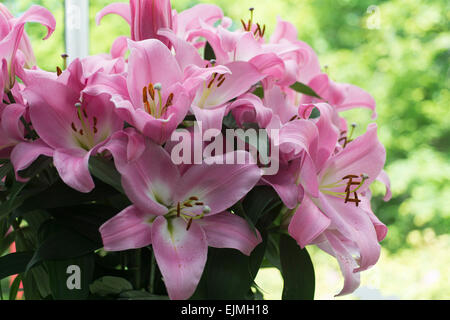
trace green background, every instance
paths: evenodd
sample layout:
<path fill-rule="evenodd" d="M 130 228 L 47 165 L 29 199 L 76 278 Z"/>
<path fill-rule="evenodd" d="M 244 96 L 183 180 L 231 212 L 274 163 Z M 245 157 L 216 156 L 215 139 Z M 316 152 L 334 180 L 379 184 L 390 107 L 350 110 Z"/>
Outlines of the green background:
<path fill-rule="evenodd" d="M 172 0 L 173 7 L 180 11 L 199 3 L 213 3 L 218 5 L 236 22 L 248 18 L 248 7 L 255 7 L 255 20 L 266 25 L 269 33 L 273 32 L 277 17 L 290 21 L 298 28 L 300 39 L 310 44 L 316 51 L 323 66 L 327 66 L 328 73 L 334 81 L 353 83 L 369 91 L 377 101 L 379 136 L 387 151 L 386 170 L 391 178 L 393 198 L 388 204 L 382 201 L 383 188 L 380 183 L 374 186 L 373 210 L 389 228 L 388 236 L 382 243 L 383 249 L 379 264 L 362 275 L 362 289 L 344 299 L 378 298 L 417 299 L 450 299 L 450 283 L 448 274 L 450 239 L 448 232 L 450 225 L 450 114 L 449 110 L 450 2 L 443 0 L 395 0 L 391 1 L 357 0 L 257 0 L 212 0 L 204 1 Z M 64 51 L 63 0 L 15 0 L 3 1 L 17 17 L 32 4 L 43 5 L 53 12 L 57 20 L 57 30 L 50 40 L 42 41 L 46 28 L 31 23 L 25 28 L 32 39 L 39 67 L 52 71 L 62 63 L 60 56 Z M 108 52 L 115 37 L 129 34 L 129 26 L 117 16 L 107 16 L 99 27 L 95 25 L 94 19 L 96 12 L 113 1 L 91 0 L 90 10 L 91 22 L 90 54 Z M 316 299 L 328 299 L 338 292 L 343 281 L 334 259 L 317 250 L 312 250 L 312 256 L 316 269 L 318 287 Z M 256 281 L 264 291 L 267 299 L 280 299 L 282 286 L 281 277 L 276 269 L 263 269 Z M 357 134 L 362 134 L 370 120 L 370 111 L 356 110 L 345 113 L 350 121 L 358 124 Z"/>

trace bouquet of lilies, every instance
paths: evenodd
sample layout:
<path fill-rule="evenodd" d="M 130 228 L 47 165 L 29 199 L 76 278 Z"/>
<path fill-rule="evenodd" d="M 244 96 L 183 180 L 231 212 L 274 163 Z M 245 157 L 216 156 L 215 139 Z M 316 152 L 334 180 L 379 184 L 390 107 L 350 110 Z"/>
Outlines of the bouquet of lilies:
<path fill-rule="evenodd" d="M 379 260 L 381 242 L 388 230 L 372 211 L 370 186 L 377 179 L 386 185 L 385 201 L 390 198 L 389 180 L 383 169 L 386 157 L 385 149 L 378 139 L 376 123 L 370 124 L 364 134 L 355 137 L 355 124 L 349 125 L 339 113 L 354 108 L 369 108 L 375 118 L 375 101 L 369 93 L 354 85 L 334 82 L 322 69 L 317 56 L 309 45 L 297 39 L 297 30 L 288 22 L 279 20 L 271 36 L 267 37 L 265 25 L 256 20 L 253 7 L 238 26 L 215 5 L 201 4 L 181 12 L 174 11 L 169 0 L 131 0 L 127 3 L 112 3 L 96 15 L 98 25 L 106 14 L 117 14 L 129 23 L 132 35 L 116 38 L 109 53 L 80 59 L 63 55 L 63 63 L 52 72 L 38 69 L 29 39 L 23 29 L 26 22 L 37 22 L 47 27 L 49 38 L 55 28 L 55 19 L 47 9 L 35 5 L 17 19 L 0 3 L 0 85 L 3 89 L 0 105 L 0 278 L 17 275 L 10 288 L 10 297 L 15 298 L 21 283 L 26 299 L 261 299 L 261 292 L 254 280 L 260 268 L 274 267 L 280 270 L 284 280 L 283 299 L 313 299 L 315 278 L 314 268 L 306 247 L 315 245 L 336 258 L 345 280 L 340 296 L 351 293 L 359 286 L 361 273 Z"/>

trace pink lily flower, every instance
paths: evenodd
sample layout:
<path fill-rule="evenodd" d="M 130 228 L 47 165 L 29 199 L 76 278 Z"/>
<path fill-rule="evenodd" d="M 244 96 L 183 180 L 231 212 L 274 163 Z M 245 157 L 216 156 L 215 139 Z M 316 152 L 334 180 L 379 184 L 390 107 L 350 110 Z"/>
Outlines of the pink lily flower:
<path fill-rule="evenodd" d="M 181 174 L 178 167 L 173 164 L 169 154 L 161 147 L 150 141 L 146 142 L 145 149 L 138 158 L 130 156 L 135 148 L 142 150 L 140 146 L 136 144 L 132 134 L 118 134 L 118 139 L 114 139 L 102 149 L 108 150 L 113 154 L 117 168 L 122 176 L 122 184 L 127 195 L 133 204 L 105 223 L 100 228 L 105 250 L 110 251 L 118 251 L 143 247 L 151 245 L 163 277 L 170 299 L 187 299 L 194 293 L 202 274 L 206 262 L 208 246 L 220 248 L 235 248 L 248 256 L 261 241 L 260 233 L 254 234 L 244 219 L 225 211 L 242 198 L 254 187 L 261 177 L 261 171 L 254 163 L 235 165 L 211 164 L 193 165 Z M 233 159 L 239 152 L 219 156 L 224 162 Z M 129 142 L 134 141 L 131 148 Z"/>
<path fill-rule="evenodd" d="M 116 14 L 124 18 L 131 28 L 131 39 L 134 41 L 139 41 L 149 39 L 157 39 L 169 46 L 169 42 L 165 39 L 159 36 L 157 33 L 160 28 L 172 28 L 172 10 L 170 0 L 130 0 L 130 4 L 124 3 L 113 3 L 105 7 L 97 14 L 96 19 L 97 24 L 100 24 L 100 22 L 105 15 L 112 14 Z"/>
<path fill-rule="evenodd" d="M 9 90 L 12 89 L 15 83 L 16 67 L 17 60 L 16 58 L 18 50 L 20 49 L 24 56 L 25 62 L 29 67 L 35 65 L 35 58 L 28 38 L 24 31 L 24 27 L 27 22 L 36 22 L 46 26 L 48 31 L 44 40 L 49 38 L 55 29 L 56 22 L 52 14 L 45 8 L 38 6 L 31 6 L 20 18 L 15 19 L 4 5 L 0 5 L 0 58 L 6 62 L 8 73 L 8 79 L 5 84 L 5 90 Z"/>
<path fill-rule="evenodd" d="M 80 61 L 76 60 L 57 80 L 44 77 L 32 83 L 25 89 L 24 94 L 29 105 L 30 116 L 34 129 L 41 138 L 32 142 L 24 142 L 18 145 L 13 151 L 11 157 L 16 173 L 16 177 L 20 179 L 18 172 L 26 168 L 41 154 L 52 157 L 56 168 L 63 181 L 71 187 L 81 192 L 90 192 L 94 187 L 94 183 L 88 168 L 89 156 L 96 154 L 98 150 L 114 132 L 123 129 L 123 121 L 116 116 L 114 106 L 109 100 L 108 95 L 104 94 L 96 96 L 82 95 L 85 81 Z"/>
<path fill-rule="evenodd" d="M 158 40 L 152 39 L 138 42 L 129 41 L 130 52 L 127 78 L 119 75 L 104 78 L 100 87 L 87 89 L 89 93 L 106 91 L 111 97 L 111 101 L 115 104 L 117 113 L 122 119 L 132 125 L 142 133 L 157 143 L 162 144 L 169 138 L 172 133 L 183 120 L 188 112 L 192 100 L 184 86 L 184 75 L 174 56 L 164 44 Z"/>
<path fill-rule="evenodd" d="M 290 234 L 302 248 L 310 244 L 325 243 L 329 250 L 324 250 L 336 256 L 340 265 L 345 278 L 344 288 L 339 295 L 351 293 L 358 286 L 359 280 L 357 273 L 367 269 L 377 262 L 380 252 L 380 228 L 384 230 L 385 226 L 374 220 L 373 214 L 368 213 L 367 204 L 362 204 L 363 199 L 371 184 L 380 174 L 384 165 L 386 155 L 385 150 L 377 138 L 377 128 L 375 124 L 371 124 L 365 134 L 351 142 L 343 149 L 329 158 L 318 171 L 319 189 L 318 196 L 308 193 L 310 188 L 305 181 L 300 180 L 306 191 L 303 199 L 292 218 L 288 229 Z M 357 252 L 359 257 L 354 259 L 350 253 Z"/>

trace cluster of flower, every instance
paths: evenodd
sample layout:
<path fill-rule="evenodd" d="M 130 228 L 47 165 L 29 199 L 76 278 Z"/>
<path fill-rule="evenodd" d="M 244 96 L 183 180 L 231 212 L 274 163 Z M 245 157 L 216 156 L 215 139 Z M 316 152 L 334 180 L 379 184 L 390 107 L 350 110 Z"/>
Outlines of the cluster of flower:
<path fill-rule="evenodd" d="M 237 29 L 218 6 L 202 4 L 179 13 L 172 9 L 170 1 L 130 0 L 130 3 L 114 3 L 104 8 L 97 16 L 97 24 L 107 14 L 118 14 L 130 24 L 132 37 L 120 37 L 115 40 L 110 53 L 75 60 L 62 70 L 47 72 L 37 68 L 29 40 L 24 31 L 25 22 L 38 22 L 46 26 L 50 37 L 56 25 L 51 13 L 39 6 L 33 6 L 17 20 L 0 3 L 0 32 L 1 82 L 4 92 L 0 108 L 0 139 L 1 157 L 11 159 L 18 181 L 22 181 L 21 173 L 41 155 L 53 158 L 53 164 L 62 180 L 73 189 L 86 194 L 96 188 L 89 169 L 89 158 L 94 155 L 113 160 L 126 194 L 133 204 L 100 227 L 105 250 L 116 251 L 152 246 L 171 299 L 187 299 L 195 292 L 206 262 L 208 247 L 235 248 L 248 256 L 261 241 L 261 235 L 253 231 L 244 219 L 228 210 L 257 185 L 272 186 L 285 206 L 281 224 L 301 247 L 316 245 L 337 258 L 345 279 L 341 295 L 353 292 L 359 286 L 359 273 L 376 264 L 380 253 L 379 243 L 386 235 L 387 229 L 371 211 L 369 186 L 377 179 L 386 184 L 389 199 L 389 180 L 383 170 L 386 154 L 377 137 L 377 126 L 370 123 L 365 134 L 353 138 L 354 124 L 349 128 L 339 112 L 357 107 L 369 108 L 375 113 L 375 101 L 368 93 L 354 85 L 335 83 L 322 71 L 316 55 L 309 45 L 297 39 L 297 31 L 290 23 L 279 20 L 271 38 L 267 39 L 265 26 L 255 21 L 252 7 L 249 18 Z M 168 141 L 179 128 L 191 128 L 201 123 L 202 130 L 222 130 L 227 115 L 233 117 L 238 128 L 251 124 L 269 132 L 277 130 L 277 141 L 273 143 L 279 150 L 278 171 L 268 176 L 260 163 L 249 156 L 244 163 L 234 164 L 234 157 L 250 154 L 244 149 L 221 154 L 217 152 L 200 164 L 174 164 L 170 155 L 173 144 Z"/>

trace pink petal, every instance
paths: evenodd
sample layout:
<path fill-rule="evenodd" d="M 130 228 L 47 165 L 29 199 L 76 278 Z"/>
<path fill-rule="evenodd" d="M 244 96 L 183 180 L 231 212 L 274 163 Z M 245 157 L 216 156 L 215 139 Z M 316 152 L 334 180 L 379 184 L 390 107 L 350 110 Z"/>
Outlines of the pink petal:
<path fill-rule="evenodd" d="M 186 41 L 182 39 L 177 37 L 173 31 L 169 29 L 161 29 L 158 31 L 158 35 L 162 36 L 168 39 L 172 44 L 174 48 L 176 53 L 175 58 L 183 71 L 187 66 L 192 64 L 198 66 L 204 66 L 205 62 L 204 61 L 199 54 L 197 49 L 193 45 Z"/>
<path fill-rule="evenodd" d="M 103 242 L 105 251 L 120 251 L 145 247 L 151 244 L 151 224 L 150 220 L 155 216 L 141 212 L 137 207 L 132 205 L 128 207 L 106 222 L 99 228 Z"/>
<path fill-rule="evenodd" d="M 55 166 L 61 179 L 70 187 L 80 192 L 88 193 L 94 189 L 95 185 L 89 171 L 89 160 L 91 153 L 80 149 L 56 149 L 53 156 Z"/>
<path fill-rule="evenodd" d="M 197 222 L 205 232 L 207 240 L 209 246 L 219 248 L 231 248 L 236 249 L 249 256 L 253 250 L 262 240 L 261 236 L 257 230 L 252 230 L 246 221 L 242 218 L 234 214 L 227 212 L 223 212 L 215 215 L 205 217 Z"/>
<path fill-rule="evenodd" d="M 96 18 L 96 24 L 99 25 L 104 16 L 111 14 L 116 14 L 120 16 L 130 25 L 131 25 L 131 16 L 130 5 L 126 3 L 112 3 L 103 8 L 100 12 L 97 13 Z"/>
<path fill-rule="evenodd" d="M 321 212 L 307 195 L 305 197 L 292 218 L 288 228 L 289 234 L 296 240 L 299 245 L 303 248 L 310 244 L 315 239 L 325 230 L 327 229 L 330 224 L 330 219 Z"/>
<path fill-rule="evenodd" d="M 217 21 L 223 18 L 223 12 L 221 8 L 215 5 L 209 4 L 198 4 L 190 8 L 185 10 L 179 13 L 176 17 L 174 22 L 177 35 L 182 37 L 186 35 L 186 33 L 192 30 L 199 29 L 201 26 L 199 20 L 203 20 L 202 21 L 207 24 L 212 25 Z"/>
<path fill-rule="evenodd" d="M 162 215 L 166 214 L 168 210 L 166 206 L 173 205 L 173 195 L 174 191 L 179 184 L 179 173 L 177 168 L 172 162 L 169 154 L 160 146 L 148 141 L 145 150 L 138 159 L 124 166 L 120 170 L 122 177 L 122 185 L 127 195 L 132 202 L 143 211 L 148 212 L 154 215 Z M 118 163 L 126 163 L 126 159 L 118 159 L 117 156 L 124 156 L 124 152 L 114 154 Z"/>
<path fill-rule="evenodd" d="M 386 188 L 386 192 L 384 197 L 383 200 L 387 202 L 388 201 L 392 198 L 392 195 L 390 181 L 389 177 L 385 171 L 383 169 L 378 176 L 376 180 L 377 180 L 384 184 Z"/>
<path fill-rule="evenodd" d="M 226 112 L 228 107 L 224 106 L 213 109 L 206 109 L 200 108 L 192 104 L 191 108 L 195 116 L 197 123 L 201 123 L 203 132 L 210 129 L 214 129 L 221 130 L 222 128 L 222 122 Z"/>
<path fill-rule="evenodd" d="M 226 75 L 225 80 L 221 86 L 217 88 L 205 99 L 201 99 L 203 92 L 202 90 L 199 91 L 193 103 L 195 105 L 201 108 L 213 108 L 224 104 L 246 92 L 255 84 L 266 76 L 261 74 L 251 63 L 238 61 L 227 64 L 226 67 L 231 71 L 231 75 Z"/>
<path fill-rule="evenodd" d="M 329 249 L 325 251 L 331 251 L 333 255 L 337 258 L 340 268 L 344 276 L 344 284 L 343 289 L 335 296 L 340 296 L 350 294 L 358 288 L 360 284 L 360 274 L 353 271 L 357 265 L 351 254 L 347 249 L 340 239 L 332 232 L 325 232 L 325 236 L 328 243 L 323 245 L 327 246 Z M 319 247 L 323 247 L 319 245 Z"/>
<path fill-rule="evenodd" d="M 194 196 L 211 208 L 210 215 L 224 211 L 233 205 L 247 194 L 256 184 L 260 180 L 262 172 L 255 163 L 237 164 L 225 164 L 228 163 L 235 163 L 235 156 L 248 158 L 249 154 L 243 151 L 237 151 L 213 158 L 205 159 L 203 164 L 190 167 L 182 177 L 180 182 L 177 187 L 177 195 L 176 199 L 182 201 Z M 212 163 L 212 159 L 219 160 L 219 157 L 223 164 L 214 164 L 208 165 L 205 163 Z"/>
<path fill-rule="evenodd" d="M 363 192 L 368 189 L 369 185 L 378 177 L 384 165 L 386 157 L 386 153 L 385 149 L 378 139 L 377 134 L 377 128 L 376 124 L 370 124 L 366 133 L 348 144 L 347 147 L 327 161 L 321 174 L 322 180 L 320 185 L 329 185 L 340 181 L 348 175 L 355 175 L 359 176 L 365 173 L 369 177 L 358 191 Z M 340 191 L 346 188 L 342 187 Z"/>
<path fill-rule="evenodd" d="M 14 167 L 17 181 L 25 182 L 27 180 L 19 177 L 19 172 L 29 167 L 40 155 L 44 155 L 49 157 L 53 157 L 54 150 L 46 144 L 40 139 L 30 142 L 23 142 L 18 144 L 13 150 L 11 154 L 11 161 Z"/>
<path fill-rule="evenodd" d="M 238 125 L 242 127 L 243 123 L 250 123 L 254 122 L 258 123 L 260 128 L 265 128 L 269 123 L 272 117 L 272 110 L 264 106 L 260 98 L 254 95 L 249 93 L 244 95 L 239 98 L 228 107 L 228 110 L 232 110 L 234 118 L 235 118 Z"/>
<path fill-rule="evenodd" d="M 357 207 L 352 203 L 345 203 L 343 199 L 338 198 L 331 196 L 326 196 L 320 195 L 320 201 L 319 206 L 322 212 L 332 221 L 332 225 L 336 227 L 343 235 L 357 246 L 360 256 L 359 268 L 354 270 L 356 272 L 365 270 L 372 266 L 378 261 L 380 254 L 380 247 L 375 229 L 373 223 L 364 211 L 362 207 Z"/>
<path fill-rule="evenodd" d="M 162 42 L 153 39 L 136 42 L 129 40 L 130 55 L 129 58 L 129 72 L 127 80 L 128 89 L 132 103 L 136 107 L 143 106 L 142 95 L 143 88 L 148 86 L 150 82 L 154 84 L 159 83 L 162 85 L 162 92 L 166 91 L 174 84 L 183 80 L 183 76 L 182 71 L 170 50 Z"/>
<path fill-rule="evenodd" d="M 170 299 L 176 300 L 187 299 L 193 294 L 200 280 L 207 258 L 207 240 L 204 232 L 201 227 L 194 222 L 187 231 L 187 223 L 180 218 L 173 219 L 169 221 L 162 217 L 157 217 L 152 226 L 152 244 L 156 260 L 163 276 L 165 285 L 167 289 Z"/>
<path fill-rule="evenodd" d="M 24 129 L 20 119 L 26 111 L 26 106 L 19 104 L 12 104 L 7 106 L 4 110 L 1 115 L 1 124 L 2 128 L 5 132 L 9 138 L 18 141 L 24 141 Z"/>

